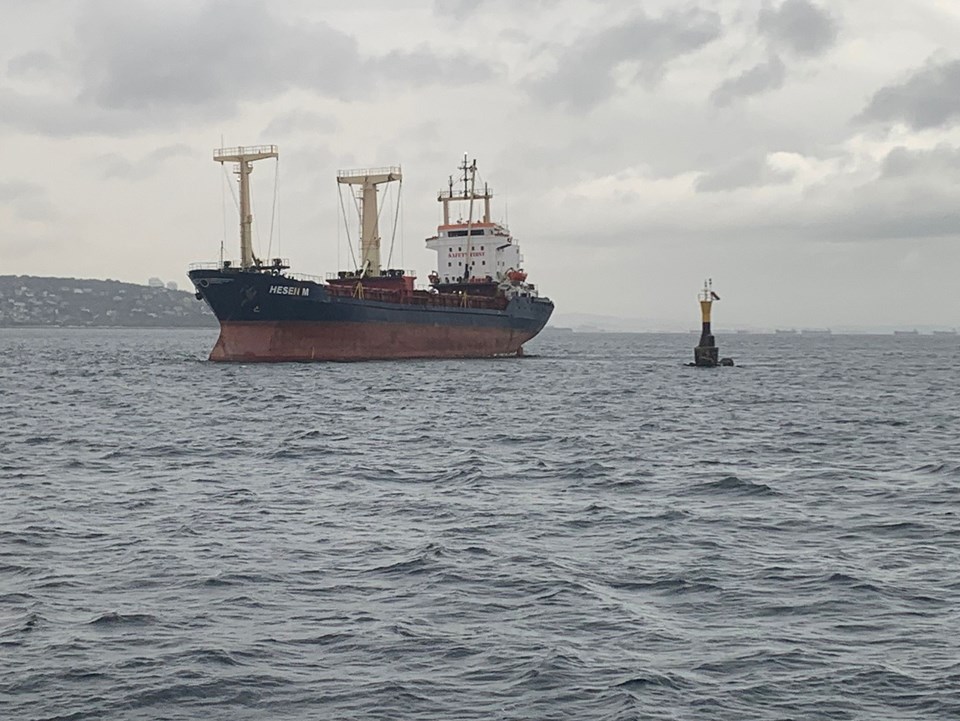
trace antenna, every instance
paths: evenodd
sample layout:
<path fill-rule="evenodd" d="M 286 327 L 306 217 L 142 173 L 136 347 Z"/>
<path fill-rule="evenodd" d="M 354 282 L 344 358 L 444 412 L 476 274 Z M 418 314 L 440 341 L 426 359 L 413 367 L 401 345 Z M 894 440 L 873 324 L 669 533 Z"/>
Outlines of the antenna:
<path fill-rule="evenodd" d="M 225 201 L 226 187 L 226 176 L 225 173 L 221 179 L 221 211 L 223 226 L 220 244 L 220 266 L 223 267 L 225 239 L 227 231 L 226 205 Z M 220 147 L 224 147 L 224 137 L 222 133 L 220 135 Z"/>
<path fill-rule="evenodd" d="M 476 174 L 476 160 L 474 159 L 468 169 L 470 172 L 470 183 L 468 207 L 467 238 L 466 246 L 467 252 L 464 267 L 464 282 L 469 282 L 472 273 L 470 263 L 472 256 L 472 241 L 473 209 L 475 196 Z M 464 155 L 464 163 L 466 169 L 466 155 Z M 466 170 L 465 172 L 465 185 L 466 183 Z"/>

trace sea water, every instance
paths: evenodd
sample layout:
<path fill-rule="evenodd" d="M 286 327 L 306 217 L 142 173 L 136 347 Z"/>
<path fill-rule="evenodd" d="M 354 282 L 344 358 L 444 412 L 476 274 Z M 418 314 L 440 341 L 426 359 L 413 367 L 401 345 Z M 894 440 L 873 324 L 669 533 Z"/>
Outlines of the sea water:
<path fill-rule="evenodd" d="M 956 337 L 737 335 L 717 338 L 736 368 L 689 369 L 695 335 L 543 333 L 520 359 L 221 366 L 204 361 L 216 331 L 4 330 L 0 342 L 0 719 L 943 719 L 960 717 L 960 393 Z"/>

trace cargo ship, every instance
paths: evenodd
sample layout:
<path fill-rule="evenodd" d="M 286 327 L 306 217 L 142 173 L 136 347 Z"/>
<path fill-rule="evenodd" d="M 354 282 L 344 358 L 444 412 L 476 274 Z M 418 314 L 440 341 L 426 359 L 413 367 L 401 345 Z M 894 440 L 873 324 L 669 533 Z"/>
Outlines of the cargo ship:
<path fill-rule="evenodd" d="M 436 194 L 442 206 L 442 222 L 434 235 L 426 239 L 427 247 L 437 252 L 438 268 L 429 274 L 429 287 L 417 288 L 415 272 L 381 266 L 378 186 L 403 180 L 400 167 L 339 171 L 336 182 L 349 190 L 356 203 L 359 220 L 359 255 L 352 270 L 340 270 L 323 278 L 289 273 L 290 264 L 283 258 L 261 260 L 253 254 L 249 175 L 254 161 L 279 157 L 276 145 L 216 149 L 213 160 L 232 164 L 239 181 L 240 260 L 192 265 L 188 273 L 198 298 L 208 304 L 220 322 L 220 335 L 208 358 L 215 362 L 349 361 L 410 358 L 471 358 L 523 355 L 523 345 L 544 328 L 555 306 L 527 281 L 518 244 L 504 224 L 491 220 L 492 190 L 485 184 L 478 188 L 476 161 L 463 160 L 457 182 L 450 176 L 447 187 Z"/>

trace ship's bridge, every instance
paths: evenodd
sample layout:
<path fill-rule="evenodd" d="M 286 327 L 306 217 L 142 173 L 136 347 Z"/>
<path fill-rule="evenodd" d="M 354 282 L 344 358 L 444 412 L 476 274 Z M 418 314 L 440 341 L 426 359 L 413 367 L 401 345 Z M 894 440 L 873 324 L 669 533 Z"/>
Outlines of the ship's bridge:
<path fill-rule="evenodd" d="M 443 283 L 454 283 L 459 279 L 486 278 L 499 282 L 505 280 L 507 272 L 521 268 L 522 260 L 518 246 L 505 226 L 491 222 L 479 222 L 467 223 L 460 222 L 438 226 L 438 234 L 425 240 L 427 248 L 437 252 L 437 273 Z"/>
<path fill-rule="evenodd" d="M 465 153 L 460 169 L 462 186 L 455 191 L 453 176 L 448 177 L 448 189 L 438 191 L 437 198 L 442 207 L 442 221 L 436 235 L 425 240 L 427 247 L 438 252 L 437 275 L 441 284 L 475 283 L 480 282 L 501 283 L 508 279 L 509 273 L 520 271 L 522 260 L 518 247 L 505 225 L 491 221 L 492 189 L 485 183 L 478 185 L 476 160 L 469 162 Z M 475 214 L 480 209 L 483 215 Z"/>

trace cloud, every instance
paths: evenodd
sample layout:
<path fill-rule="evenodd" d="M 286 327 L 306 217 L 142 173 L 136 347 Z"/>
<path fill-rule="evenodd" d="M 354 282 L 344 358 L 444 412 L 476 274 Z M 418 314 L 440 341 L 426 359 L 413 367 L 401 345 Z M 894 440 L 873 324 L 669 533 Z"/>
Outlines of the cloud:
<path fill-rule="evenodd" d="M 275 19 L 260 0 L 205 0 L 196 4 L 175 0 L 161 5 L 145 0 L 131 0 L 121 3 L 104 0 L 92 0 L 83 6 L 83 13 L 75 25 L 75 38 L 66 44 L 62 65 L 73 69 L 76 92 L 23 93 L 7 90 L 0 92 L 3 111 L 0 121 L 27 132 L 58 136 L 93 134 L 126 134 L 144 129 L 219 119 L 233 115 L 241 102 L 270 100 L 293 86 L 338 99 L 356 98 L 365 91 L 356 41 L 324 23 L 299 23 Z"/>
<path fill-rule="evenodd" d="M 933 180 L 950 177 L 960 181 L 960 149 L 941 142 L 932 149 L 911 149 L 901 146 L 895 148 L 888 153 L 881 164 L 881 178 L 894 179 L 925 176 Z"/>
<path fill-rule="evenodd" d="M 729 105 L 737 99 L 761 94 L 773 90 L 779 89 L 783 86 L 786 75 L 786 69 L 783 63 L 777 55 L 771 54 L 765 61 L 745 71 L 736 77 L 725 80 L 711 93 L 711 102 L 718 107 L 724 107 Z"/>
<path fill-rule="evenodd" d="M 139 0 L 117 3 L 110 0 L 94 0 L 79 23 L 81 87 L 80 99 L 102 108 L 148 110 L 159 108 L 203 106 L 219 103 L 233 107 L 238 101 L 273 96 L 294 86 L 309 88 L 321 94 L 342 99 L 355 98 L 365 90 L 359 70 L 359 53 L 356 40 L 324 23 L 298 23 L 282 21 L 271 14 L 264 3 L 254 0 L 210 0 L 195 4 L 179 2 L 159 4 Z"/>
<path fill-rule="evenodd" d="M 370 59 L 367 65 L 374 74 L 382 79 L 390 81 L 401 81 L 415 87 L 434 83 L 461 82 L 475 82 L 488 80 L 495 75 L 495 69 L 488 61 L 476 59 L 465 54 L 461 54 L 441 59 L 428 48 L 423 46 L 412 51 L 393 50 L 385 55 Z"/>
<path fill-rule="evenodd" d="M 445 17 L 449 17 L 457 21 L 464 20 L 472 14 L 482 5 L 484 0 L 434 0 L 434 13 L 439 16 Z"/>
<path fill-rule="evenodd" d="M 7 72 L 10 77 L 17 78 L 39 76 L 45 75 L 58 69 L 59 63 L 55 57 L 49 53 L 42 51 L 32 51 L 11 58 L 7 65 Z"/>
<path fill-rule="evenodd" d="M 755 155 L 741 158 L 730 164 L 712 172 L 701 174 L 693 184 L 697 193 L 706 193 L 733 190 L 743 188 L 787 183 L 793 178 L 794 172 L 771 167 L 765 155 Z"/>
<path fill-rule="evenodd" d="M 838 32 L 837 23 L 830 15 L 806 0 L 787 0 L 776 8 L 768 4 L 761 8 L 757 22 L 759 34 L 767 40 L 767 58 L 736 77 L 725 80 L 711 93 L 710 100 L 716 107 L 726 107 L 738 99 L 759 95 L 783 88 L 787 75 L 787 69 L 780 56 L 781 51 L 807 58 L 816 56 L 824 52 L 834 44 Z"/>
<path fill-rule="evenodd" d="M 160 172 L 165 161 L 172 158 L 196 156 L 195 150 L 184 144 L 175 144 L 157 148 L 138 160 L 132 160 L 116 154 L 102 155 L 97 161 L 102 165 L 102 177 L 107 179 L 140 180 L 150 177 Z"/>
<path fill-rule="evenodd" d="M 834 148 L 835 155 L 826 158 L 786 152 L 747 153 L 722 167 L 695 175 L 689 172 L 672 178 L 655 178 L 640 168 L 586 180 L 552 192 L 560 198 L 552 212 L 538 212 L 557 243 L 576 245 L 576 239 L 597 226 L 605 230 L 595 238 L 597 248 L 636 242 L 636 229 L 642 226 L 644 237 L 708 242 L 736 238 L 788 245 L 815 243 L 872 243 L 884 240 L 946 238 L 960 236 L 960 214 L 954 201 L 960 189 L 960 148 L 948 144 L 922 150 L 897 149 L 887 157 L 867 157 L 856 142 L 849 148 Z"/>
<path fill-rule="evenodd" d="M 0 181 L 0 203 L 7 203 L 42 194 L 44 189 L 40 186 L 35 184 L 22 181 Z"/>
<path fill-rule="evenodd" d="M 758 20 L 758 30 L 773 46 L 790 51 L 800 56 L 810 57 L 819 55 L 827 50 L 835 43 L 838 33 L 838 24 L 828 13 L 806 0 L 786 0 L 780 6 L 775 8 L 767 4 L 761 9 Z"/>
<path fill-rule="evenodd" d="M 874 241 L 880 239 L 911 239 L 947 237 L 960 235 L 960 214 L 957 210 L 955 200 L 957 188 L 954 184 L 946 188 L 938 188 L 928 183 L 908 183 L 884 186 L 878 183 L 863 188 L 849 197 L 845 207 L 835 207 L 830 222 L 831 235 L 840 240 Z"/>
<path fill-rule="evenodd" d="M 487 61 L 464 54 L 449 56 L 436 55 L 428 46 L 373 56 L 362 53 L 355 38 L 321 21 L 310 21 L 290 15 L 275 15 L 266 0 L 174 0 L 161 4 L 146 0 L 91 0 L 85 4 L 62 57 L 51 60 L 40 53 L 29 53 L 13 60 L 10 71 L 23 73 L 51 66 L 71 69 L 75 76 L 50 93 L 0 91 L 3 109 L 0 121 L 28 132 L 60 136 L 87 134 L 126 134 L 143 129 L 218 120 L 235 115 L 242 103 L 264 103 L 292 90 L 349 103 L 374 97 L 380 86 L 417 87 L 449 80 L 456 67 L 469 70 L 456 76 L 461 83 L 479 82 L 490 77 L 494 69 Z M 72 95 L 62 87 L 77 88 Z"/>
<path fill-rule="evenodd" d="M 604 102 L 619 91 L 615 71 L 622 66 L 631 64 L 632 76 L 628 82 L 639 80 L 652 85 L 660 79 L 672 60 L 702 48 L 720 36 L 720 19 L 717 13 L 700 10 L 669 13 L 656 19 L 639 14 L 628 21 L 580 39 L 562 50 L 553 72 L 526 84 L 530 94 L 545 103 L 563 105 L 576 109 L 588 110 Z"/>
<path fill-rule="evenodd" d="M 122 134 L 143 126 L 157 124 L 161 121 L 157 116 L 147 117 L 132 111 L 110 111 L 92 105 L 79 103 L 73 100 L 49 95 L 41 96 L 0 89 L 0 123 L 31 133 L 58 137 L 63 136 L 94 134 Z"/>
<path fill-rule="evenodd" d="M 50 220 L 56 217 L 56 212 L 43 187 L 33 183 L 21 181 L 0 181 L 0 206 L 9 206 L 14 212 L 17 217 L 23 220 L 40 222 Z"/>
<path fill-rule="evenodd" d="M 902 83 L 889 85 L 876 92 L 865 108 L 856 119 L 861 122 L 901 122 L 916 130 L 953 126 L 960 117 L 960 60 L 950 60 L 942 62 L 931 63 L 915 72 Z"/>
<path fill-rule="evenodd" d="M 324 133 L 329 133 L 337 130 L 339 124 L 336 118 L 332 116 L 301 109 L 296 109 L 279 115 L 273 118 L 261 133 L 261 137 L 270 138 L 284 137 L 304 133 L 313 134 Z"/>
<path fill-rule="evenodd" d="M 917 240 L 950 237 L 960 234 L 960 216 L 954 199 L 960 190 L 960 174 L 955 170 L 945 174 L 941 169 L 960 155 L 960 149 L 945 144 L 930 149 L 912 150 L 898 147 L 881 159 L 879 174 L 871 162 L 861 169 L 838 157 L 836 163 L 823 165 L 824 170 L 833 164 L 833 170 L 799 192 L 791 185 L 769 206 L 772 211 L 763 216 L 763 204 L 748 196 L 734 216 L 744 236 L 767 229 L 768 236 L 790 240 L 875 243 L 883 240 L 904 239 Z M 871 178 L 864 180 L 864 172 L 870 172 Z"/>

